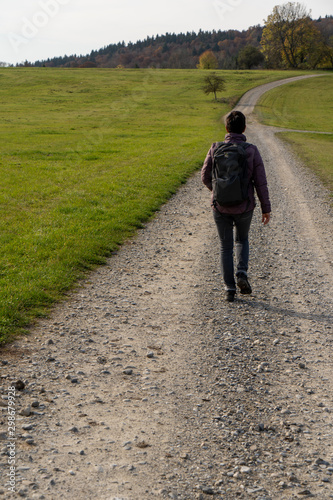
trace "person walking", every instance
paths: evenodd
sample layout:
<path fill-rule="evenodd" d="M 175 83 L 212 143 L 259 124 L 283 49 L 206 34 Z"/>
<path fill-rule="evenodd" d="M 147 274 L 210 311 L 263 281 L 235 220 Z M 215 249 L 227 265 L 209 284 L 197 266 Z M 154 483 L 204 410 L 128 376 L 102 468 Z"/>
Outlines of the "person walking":
<path fill-rule="evenodd" d="M 261 207 L 263 225 L 269 224 L 270 219 L 271 207 L 264 164 L 258 149 L 255 145 L 246 143 L 246 138 L 244 134 L 246 127 L 246 119 L 244 114 L 239 111 L 231 111 L 225 119 L 226 132 L 224 143 L 245 145 L 246 149 L 248 188 L 247 199 L 234 205 L 226 204 L 220 204 L 215 200 L 212 192 L 211 203 L 214 218 L 220 240 L 221 250 L 221 269 L 226 291 L 226 298 L 227 302 L 233 302 L 236 294 L 236 283 L 239 288 L 241 294 L 252 294 L 252 289 L 248 279 L 249 247 L 249 241 L 248 237 L 254 209 L 256 205 L 254 191 L 256 191 Z M 201 172 L 201 180 L 209 190 L 213 191 L 213 174 L 214 154 L 221 143 L 213 143 L 206 156 Z M 236 281 L 234 274 L 234 239 L 235 241 L 236 273 Z"/>

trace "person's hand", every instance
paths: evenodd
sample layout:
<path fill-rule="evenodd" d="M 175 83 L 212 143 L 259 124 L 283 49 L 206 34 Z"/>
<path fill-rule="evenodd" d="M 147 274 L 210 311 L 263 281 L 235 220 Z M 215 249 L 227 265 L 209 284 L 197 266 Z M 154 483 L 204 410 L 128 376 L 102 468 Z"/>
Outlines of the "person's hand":
<path fill-rule="evenodd" d="M 266 213 L 262 214 L 262 222 L 265 226 L 266 225 L 269 223 L 271 214 L 269 213 Z"/>

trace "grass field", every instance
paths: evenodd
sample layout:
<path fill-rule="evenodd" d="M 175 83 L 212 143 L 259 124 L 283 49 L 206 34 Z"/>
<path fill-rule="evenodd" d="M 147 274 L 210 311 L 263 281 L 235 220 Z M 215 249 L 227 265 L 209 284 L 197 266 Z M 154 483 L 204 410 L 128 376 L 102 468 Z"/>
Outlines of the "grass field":
<path fill-rule="evenodd" d="M 295 75 L 295 72 L 244 71 L 220 72 L 226 80 L 225 102 L 214 102 L 211 96 L 205 96 L 200 87 L 207 72 L 196 70 L 139 70 L 20 68 L 0 69 L 0 125 L 2 140 L 0 198 L 1 217 L 0 222 L 0 343 L 6 342 L 22 331 L 36 318 L 46 314 L 53 303 L 60 300 L 87 271 L 104 262 L 106 257 L 135 232 L 202 163 L 211 142 L 225 136 L 220 117 L 230 109 L 229 101 L 234 101 L 250 88 L 266 82 Z"/>
<path fill-rule="evenodd" d="M 264 95 L 256 109 L 257 114 L 260 120 L 269 125 L 294 129 L 328 133 L 328 134 L 289 132 L 283 132 L 279 134 L 284 140 L 291 144 L 304 163 L 315 171 L 333 194 L 333 75 L 326 75 L 286 85 L 272 90 Z"/>

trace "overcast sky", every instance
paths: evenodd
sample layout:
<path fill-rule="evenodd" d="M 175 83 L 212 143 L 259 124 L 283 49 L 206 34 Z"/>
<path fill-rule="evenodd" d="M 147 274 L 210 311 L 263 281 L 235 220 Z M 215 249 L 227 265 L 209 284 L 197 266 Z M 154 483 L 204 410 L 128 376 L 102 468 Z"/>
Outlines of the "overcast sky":
<path fill-rule="evenodd" d="M 266 18 L 272 11 L 274 6 L 287 3 L 282 0 L 112 0 L 3 0 L 0 24 L 0 61 L 14 64 L 27 60 L 32 62 L 57 56 L 76 54 L 86 54 L 112 43 L 135 41 L 159 34 L 206 30 L 222 30 L 235 29 L 242 30 L 257 24 L 263 25 Z M 332 0 L 307 0 L 302 2 L 312 13 L 312 18 L 333 14 Z"/>

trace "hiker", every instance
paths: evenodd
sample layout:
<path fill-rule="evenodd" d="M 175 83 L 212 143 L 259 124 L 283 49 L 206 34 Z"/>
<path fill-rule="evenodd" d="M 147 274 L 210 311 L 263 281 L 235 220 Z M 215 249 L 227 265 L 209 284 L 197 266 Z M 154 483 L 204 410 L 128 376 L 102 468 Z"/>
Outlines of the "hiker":
<path fill-rule="evenodd" d="M 221 244 L 221 269 L 226 291 L 226 298 L 227 302 L 233 302 L 236 292 L 236 285 L 234 273 L 233 251 L 234 247 L 234 226 L 235 232 L 236 280 L 241 294 L 247 294 L 253 293 L 247 276 L 249 256 L 249 244 L 248 235 L 255 205 L 254 187 L 260 202 L 262 214 L 262 221 L 264 225 L 269 224 L 271 208 L 264 165 L 260 154 L 256 146 L 246 143 L 246 138 L 244 134 L 246 126 L 246 117 L 239 111 L 231 111 L 226 118 L 225 123 L 227 133 L 223 143 L 213 143 L 205 159 L 201 172 L 202 181 L 212 193 L 212 204 L 213 214 Z M 224 204 L 216 200 L 216 180 L 214 157 L 218 156 L 218 147 L 225 143 L 229 147 L 233 144 L 240 145 L 245 158 L 243 170 L 247 169 L 245 193 L 243 201 L 238 198 L 233 202 L 229 200 Z"/>

